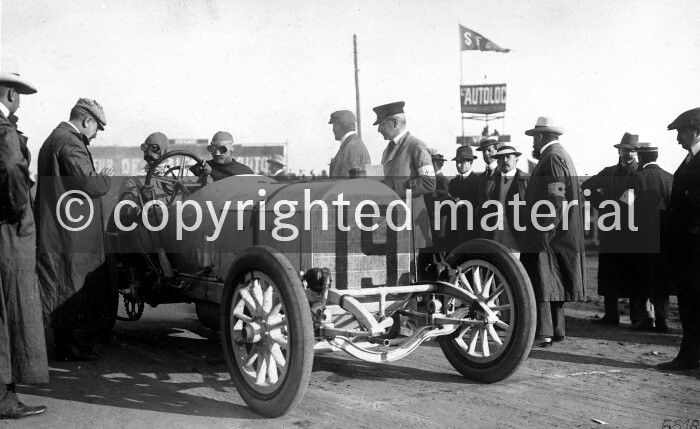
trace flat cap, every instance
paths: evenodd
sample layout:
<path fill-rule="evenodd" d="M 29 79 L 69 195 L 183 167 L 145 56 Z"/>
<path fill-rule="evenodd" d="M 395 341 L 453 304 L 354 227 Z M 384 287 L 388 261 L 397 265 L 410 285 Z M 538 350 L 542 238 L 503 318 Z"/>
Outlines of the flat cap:
<path fill-rule="evenodd" d="M 268 157 L 267 162 L 277 164 L 284 167 L 286 165 L 284 161 L 285 161 L 283 156 L 279 154 L 273 154 L 269 159 Z"/>
<path fill-rule="evenodd" d="M 96 120 L 99 130 L 104 130 L 104 126 L 106 126 L 106 119 L 104 111 L 101 105 L 97 101 L 85 98 L 80 98 L 72 109 L 89 114 Z"/>
<path fill-rule="evenodd" d="M 0 84 L 14 88 L 21 94 L 33 94 L 37 92 L 36 88 L 25 80 L 21 78 L 19 74 L 15 73 L 6 72 L 2 72 L 0 75 Z"/>
<path fill-rule="evenodd" d="M 464 145 L 457 148 L 455 157 L 451 160 L 459 162 L 466 161 L 472 161 L 476 158 L 473 152 L 472 147 L 468 145 Z"/>
<path fill-rule="evenodd" d="M 157 145 L 160 149 L 161 154 L 166 153 L 169 145 L 168 137 L 164 134 L 160 132 L 154 132 L 147 137 L 144 142 L 141 146 L 141 150 L 144 151 L 147 149 L 148 145 Z"/>
<path fill-rule="evenodd" d="M 488 147 L 492 145 L 498 145 L 499 141 L 498 136 L 492 135 L 493 136 L 488 136 L 482 137 L 479 141 L 479 147 L 475 150 L 479 151 L 483 151 Z"/>
<path fill-rule="evenodd" d="M 229 132 L 225 131 L 217 131 L 213 136 L 211 140 L 211 144 L 219 144 L 219 145 L 227 143 L 233 143 L 234 141 L 233 137 L 232 136 Z"/>
<path fill-rule="evenodd" d="M 684 127 L 689 127 L 700 128 L 700 108 L 695 108 L 684 112 L 677 117 L 673 122 L 668 125 L 668 130 L 672 130 L 677 129 Z"/>
<path fill-rule="evenodd" d="M 615 148 L 620 148 L 635 151 L 638 147 L 638 135 L 630 134 L 632 133 L 625 132 L 619 144 L 614 145 Z"/>
<path fill-rule="evenodd" d="M 396 102 L 390 103 L 378 106 L 373 108 L 373 111 L 377 114 L 377 118 L 373 125 L 377 125 L 381 123 L 385 119 L 389 117 L 397 114 L 404 113 L 403 109 L 405 105 L 405 101 L 400 101 Z"/>
<path fill-rule="evenodd" d="M 344 123 L 356 123 L 357 119 L 355 115 L 352 111 L 348 110 L 340 110 L 332 113 L 330 116 L 329 124 Z"/>

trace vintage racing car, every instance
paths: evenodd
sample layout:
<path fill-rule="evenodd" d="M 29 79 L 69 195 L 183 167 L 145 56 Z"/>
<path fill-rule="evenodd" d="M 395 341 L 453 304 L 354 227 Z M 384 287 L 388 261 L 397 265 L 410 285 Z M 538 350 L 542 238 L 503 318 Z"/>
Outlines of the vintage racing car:
<path fill-rule="evenodd" d="M 186 179 L 183 167 L 164 177 L 155 177 L 156 168 L 179 157 L 182 166 L 203 161 L 193 153 L 177 150 L 164 154 L 149 171 L 144 182 L 150 187 L 157 183 L 169 194 L 158 203 L 153 199 L 143 211 L 143 220 L 127 225 L 131 230 L 116 226 L 117 205 L 106 231 L 110 277 L 125 303 L 128 320 L 138 320 L 145 305 L 184 302 L 195 303 L 198 317 L 207 326 L 221 331 L 224 358 L 233 382 L 245 402 L 259 414 L 276 417 L 292 410 L 300 402 L 309 383 L 315 352 L 342 350 L 359 359 L 372 362 L 390 362 L 407 356 L 425 341 L 437 341 L 449 362 L 465 377 L 485 383 L 499 382 L 513 374 L 529 353 L 535 334 L 535 301 L 530 281 L 520 262 L 497 242 L 479 239 L 465 242 L 445 257 L 434 256 L 426 267 L 413 267 L 413 230 L 393 228 L 405 221 L 397 194 L 379 181 L 367 179 L 301 181 L 285 183 L 261 176 L 236 176 L 205 185 Z M 349 219 L 360 213 L 361 224 L 338 224 L 339 215 Z M 277 202 L 299 202 L 295 213 L 287 203 L 283 212 Z M 306 197 L 316 202 L 309 210 L 303 210 Z M 347 205 L 333 204 L 341 194 Z"/>

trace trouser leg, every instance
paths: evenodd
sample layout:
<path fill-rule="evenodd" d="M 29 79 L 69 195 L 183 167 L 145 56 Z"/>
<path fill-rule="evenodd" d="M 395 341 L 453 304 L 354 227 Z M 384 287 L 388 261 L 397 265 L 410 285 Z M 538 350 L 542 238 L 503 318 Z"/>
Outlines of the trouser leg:
<path fill-rule="evenodd" d="M 686 362 L 693 363 L 697 363 L 700 358 L 700 313 L 698 310 L 700 307 L 700 291 L 683 291 L 678 293 L 679 312 L 683 333 L 681 345 L 678 357 Z"/>
<path fill-rule="evenodd" d="M 545 301 L 543 302 L 538 302 L 537 305 L 538 314 L 537 327 L 537 336 L 543 336 L 552 337 L 554 334 L 551 305 L 549 301 Z"/>
<path fill-rule="evenodd" d="M 565 324 L 564 301 L 554 301 L 550 303 L 551 319 L 553 323 L 553 335 L 557 337 L 565 337 Z"/>
<path fill-rule="evenodd" d="M 604 296 L 604 304 L 605 312 L 604 319 L 612 321 L 619 321 L 618 299 L 617 295 L 613 294 L 609 294 Z"/>
<path fill-rule="evenodd" d="M 657 321 L 664 320 L 668 318 L 670 304 L 669 303 L 669 295 L 656 295 L 653 300 L 654 309 L 655 317 Z"/>
<path fill-rule="evenodd" d="M 646 297 L 635 296 L 630 298 L 630 317 L 633 322 L 639 322 L 643 321 L 647 319 L 653 319 L 652 309 L 650 300 Z"/>

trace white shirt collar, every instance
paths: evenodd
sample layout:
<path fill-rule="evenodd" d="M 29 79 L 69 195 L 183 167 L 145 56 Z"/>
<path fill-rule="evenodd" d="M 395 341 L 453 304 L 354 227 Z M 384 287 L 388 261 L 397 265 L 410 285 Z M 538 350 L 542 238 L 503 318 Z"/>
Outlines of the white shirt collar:
<path fill-rule="evenodd" d="M 463 174 L 459 173 L 457 174 L 463 179 L 469 176 L 472 172 L 471 168 L 469 171 Z"/>
<path fill-rule="evenodd" d="M 0 103 L 0 111 L 5 117 L 9 119 L 10 113 L 8 108 L 2 103 Z"/>
<path fill-rule="evenodd" d="M 404 131 L 400 133 L 400 134 L 393 138 L 393 141 L 398 145 L 402 140 L 408 131 L 407 129 L 404 129 Z"/>
<path fill-rule="evenodd" d="M 63 122 L 69 125 L 77 132 L 80 134 L 80 132 L 74 124 L 73 124 L 69 121 L 65 121 Z"/>
<path fill-rule="evenodd" d="M 558 140 L 553 140 L 555 141 L 552 141 L 543 146 L 540 150 L 540 154 L 545 153 L 543 152 L 547 149 L 546 148 L 556 143 L 560 143 L 559 142 Z"/>
<path fill-rule="evenodd" d="M 488 170 L 491 171 L 495 171 L 495 170 L 497 167 L 497 160 L 493 160 L 490 164 L 487 165 Z"/>
<path fill-rule="evenodd" d="M 690 152 L 692 156 L 695 156 L 700 150 L 700 141 L 696 141 L 691 147 L 689 152 Z"/>
<path fill-rule="evenodd" d="M 513 168 L 512 170 L 506 173 L 505 174 L 501 173 L 503 177 L 504 176 L 510 178 L 514 177 L 517 172 L 517 168 Z"/>
<path fill-rule="evenodd" d="M 654 165 L 660 166 L 659 165 L 658 163 L 654 161 L 649 161 L 651 162 L 647 162 L 642 168 L 646 168 L 648 166 L 653 164 Z"/>
<path fill-rule="evenodd" d="M 341 137 L 340 144 L 341 142 L 341 144 L 345 142 L 352 134 L 356 134 L 356 131 L 350 131 Z"/>

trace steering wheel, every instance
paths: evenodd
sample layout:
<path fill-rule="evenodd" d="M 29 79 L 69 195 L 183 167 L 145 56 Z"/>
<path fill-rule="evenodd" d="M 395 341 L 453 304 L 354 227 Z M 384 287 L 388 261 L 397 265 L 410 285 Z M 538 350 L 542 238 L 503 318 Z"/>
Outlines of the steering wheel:
<path fill-rule="evenodd" d="M 204 162 L 199 156 L 192 152 L 185 150 L 175 150 L 166 153 L 157 159 L 149 168 L 145 179 L 144 186 L 151 186 L 152 179 L 159 165 L 163 164 L 167 160 L 171 158 L 180 157 L 180 165 L 167 169 L 173 178 L 168 180 L 174 180 L 173 190 L 166 204 L 169 208 L 172 204 L 180 192 L 185 197 L 189 196 L 190 192 L 185 185 L 182 179 L 185 171 L 185 158 L 189 158 L 193 160 L 198 164 L 203 164 Z M 203 185 L 206 184 L 206 173 L 201 176 Z M 173 173 L 178 169 L 177 176 Z"/>

